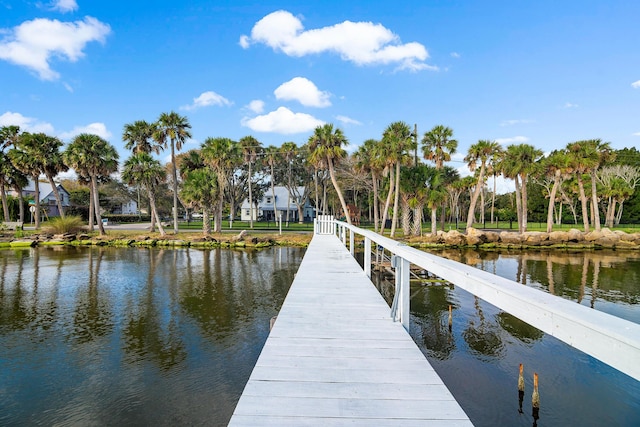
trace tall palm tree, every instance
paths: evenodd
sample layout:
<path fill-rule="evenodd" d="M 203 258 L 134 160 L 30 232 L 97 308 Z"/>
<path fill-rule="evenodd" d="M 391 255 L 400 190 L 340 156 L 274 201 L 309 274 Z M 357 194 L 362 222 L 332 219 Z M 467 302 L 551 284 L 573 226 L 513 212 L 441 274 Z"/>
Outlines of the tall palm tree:
<path fill-rule="evenodd" d="M 202 210 L 203 216 L 203 235 L 211 235 L 211 224 L 210 217 L 211 207 L 217 204 L 219 190 L 217 174 L 210 167 L 206 166 L 202 168 L 187 171 L 184 177 L 183 185 L 181 193 L 183 198 L 197 208 Z"/>
<path fill-rule="evenodd" d="M 217 173 L 219 190 L 218 199 L 217 214 L 215 220 L 215 231 L 222 232 L 222 216 L 224 201 L 224 193 L 226 189 L 226 184 L 234 167 L 240 163 L 241 157 L 240 147 L 238 143 L 228 138 L 207 138 L 202 145 L 201 152 L 205 164 L 209 165 Z M 230 215 L 234 215 L 234 206 L 231 206 L 231 210 Z"/>
<path fill-rule="evenodd" d="M 379 196 L 378 191 L 379 178 L 383 168 L 382 163 L 375 153 L 375 147 L 380 143 L 374 139 L 369 139 L 364 142 L 355 153 L 356 163 L 356 169 L 362 172 L 370 173 L 372 178 L 373 205 L 374 223 L 374 231 L 378 233 L 378 227 L 380 219 L 379 212 Z"/>
<path fill-rule="evenodd" d="M 601 229 L 598 198 L 597 191 L 597 171 L 604 165 L 615 160 L 615 152 L 612 151 L 610 143 L 604 142 L 600 139 L 594 139 L 587 142 L 591 145 L 591 151 L 596 153 L 593 166 L 590 171 L 591 179 L 592 199 L 592 203 L 594 218 L 594 224 L 596 231 L 600 231 Z"/>
<path fill-rule="evenodd" d="M 595 150 L 595 145 L 587 141 L 583 140 L 570 143 L 565 146 L 569 156 L 569 162 L 574 172 L 578 187 L 579 195 L 581 203 L 584 229 L 585 233 L 590 230 L 589 217 L 589 212 L 587 206 L 587 202 L 588 198 L 585 191 L 583 177 L 585 174 L 589 174 L 594 168 L 597 169 L 598 159 L 598 154 Z"/>
<path fill-rule="evenodd" d="M 154 140 L 154 134 L 157 130 L 157 123 L 149 123 L 143 120 L 138 120 L 134 122 L 125 124 L 123 130 L 122 139 L 125 143 L 124 147 L 128 150 L 131 150 L 134 155 L 141 152 L 149 154 L 154 153 L 158 154 L 165 148 L 165 143 Z"/>
<path fill-rule="evenodd" d="M 157 223 L 159 231 L 162 237 L 166 235 L 157 211 L 155 197 L 155 188 L 166 180 L 166 172 L 158 160 L 154 159 L 150 154 L 141 151 L 131 155 L 123 164 L 122 179 L 129 185 L 139 184 L 146 188 L 149 200 L 151 211 L 151 215 L 156 219 L 151 223 Z M 151 231 L 154 231 L 152 227 Z"/>
<path fill-rule="evenodd" d="M 473 173 L 477 167 L 478 160 L 480 163 L 480 167 L 474 192 L 471 199 L 467 219 L 466 228 L 470 229 L 473 225 L 475 214 L 475 209 L 479 195 L 484 185 L 485 174 L 488 162 L 498 153 L 502 150 L 498 142 L 486 140 L 480 140 L 469 148 L 468 153 L 464 160 L 466 161 L 469 168 Z"/>
<path fill-rule="evenodd" d="M 549 193 L 549 202 L 548 207 L 546 232 L 549 233 L 553 230 L 553 215 L 557 191 L 572 170 L 569 163 L 569 158 L 565 150 L 555 150 L 542 160 L 544 170 L 549 178 L 553 179 L 553 185 Z"/>
<path fill-rule="evenodd" d="M 100 211 L 99 197 L 97 184 L 99 179 L 107 178 L 112 173 L 117 171 L 118 167 L 118 154 L 115 147 L 99 136 L 92 134 L 83 133 L 75 137 L 67 147 L 63 155 L 66 164 L 75 169 L 78 174 L 87 178 L 90 182 L 90 212 L 92 208 L 99 228 L 100 235 L 106 235 L 102 221 Z M 90 213 L 89 224 L 89 229 L 93 231 L 93 219 Z"/>
<path fill-rule="evenodd" d="M 519 229 L 520 233 L 526 232 L 528 219 L 528 204 L 527 185 L 529 176 L 536 172 L 539 165 L 538 161 L 544 152 L 528 144 L 509 145 L 504 154 L 500 167 L 505 177 L 512 178 L 515 180 L 516 188 L 516 197 Z"/>
<path fill-rule="evenodd" d="M 64 217 L 64 212 L 62 204 L 62 200 L 56 184 L 54 178 L 57 174 L 68 171 L 68 167 L 64 162 L 62 153 L 59 149 L 63 146 L 63 142 L 57 138 L 42 134 L 36 134 L 40 136 L 40 153 L 43 164 L 43 171 L 52 188 L 59 212 L 61 217 Z"/>
<path fill-rule="evenodd" d="M 35 211 L 35 227 L 37 230 L 40 226 L 40 199 L 39 178 L 44 170 L 44 165 L 43 158 L 40 151 L 40 146 L 46 136 L 43 134 L 33 134 L 25 132 L 20 134 L 15 144 L 15 148 L 9 149 L 8 155 L 10 160 L 17 169 L 30 176 L 34 183 Z"/>
<path fill-rule="evenodd" d="M 239 140 L 239 142 L 245 162 L 248 167 L 248 198 L 250 213 L 250 228 L 253 229 L 253 224 L 254 208 L 252 194 L 252 180 L 253 178 L 252 167 L 262 149 L 262 145 L 257 139 L 252 136 L 245 136 Z"/>
<path fill-rule="evenodd" d="M 441 125 L 437 125 L 429 131 L 425 133 L 422 139 L 422 150 L 424 158 L 434 162 L 437 169 L 442 169 L 445 161 L 451 161 L 451 155 L 456 153 L 458 143 L 457 139 L 453 139 L 453 131 L 451 128 Z"/>
<path fill-rule="evenodd" d="M 153 135 L 153 139 L 159 144 L 166 146 L 168 139 L 171 149 L 172 178 L 173 190 L 173 211 L 174 233 L 178 234 L 178 186 L 175 150 L 179 151 L 186 140 L 191 137 L 190 130 L 191 126 L 187 118 L 172 111 L 169 113 L 162 113 L 159 117 L 156 125 L 156 129 Z"/>
<path fill-rule="evenodd" d="M 275 166 L 279 160 L 279 149 L 274 146 L 268 146 L 265 150 L 265 164 L 269 167 L 270 175 L 270 184 L 272 195 L 274 214 L 274 221 L 277 221 L 277 209 L 275 191 Z"/>
<path fill-rule="evenodd" d="M 315 164 L 324 165 L 328 168 L 331 180 L 339 199 L 348 224 L 352 222 L 343 194 L 335 175 L 335 164 L 346 156 L 346 152 L 342 147 L 348 145 L 348 141 L 340 128 L 334 128 L 333 124 L 326 124 L 315 128 L 314 133 L 309 139 L 308 143 L 310 151 L 310 161 Z"/>
<path fill-rule="evenodd" d="M 15 168 L 6 154 L 8 148 L 14 145 L 17 140 L 20 133 L 20 129 L 19 126 L 12 125 L 10 126 L 4 126 L 0 127 L 0 197 L 2 201 L 4 220 L 9 222 L 9 213 L 5 188 L 11 171 Z"/>
<path fill-rule="evenodd" d="M 291 195 L 291 190 L 292 186 L 291 182 L 292 176 L 292 164 L 293 160 L 297 154 L 299 149 L 297 145 L 293 142 L 286 142 L 281 145 L 281 153 L 285 160 L 288 166 L 287 171 L 287 186 L 289 190 L 288 193 L 287 207 L 286 218 L 286 226 L 288 227 L 289 223 Z"/>
<path fill-rule="evenodd" d="M 399 190 L 400 172 L 401 165 L 411 160 L 410 155 L 415 148 L 416 144 L 413 132 L 408 124 L 402 121 L 398 121 L 390 124 L 384 131 L 382 140 L 387 142 L 390 146 L 392 151 L 388 154 L 393 158 L 395 165 L 395 188 Z M 394 237 L 398 213 L 399 191 L 395 192 L 392 222 L 390 233 L 390 237 Z"/>

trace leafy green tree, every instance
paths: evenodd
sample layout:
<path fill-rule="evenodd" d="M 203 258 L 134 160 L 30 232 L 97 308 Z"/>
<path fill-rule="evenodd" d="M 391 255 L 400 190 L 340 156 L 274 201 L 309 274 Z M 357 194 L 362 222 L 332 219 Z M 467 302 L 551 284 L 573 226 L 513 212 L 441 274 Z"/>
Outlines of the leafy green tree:
<path fill-rule="evenodd" d="M 314 133 L 309 139 L 308 144 L 310 151 L 310 161 L 314 164 L 327 167 L 330 175 L 333 186 L 339 199 L 348 224 L 352 224 L 352 221 L 342 191 L 336 178 L 335 169 L 335 163 L 346 156 L 346 152 L 342 147 L 348 145 L 348 141 L 340 128 L 334 128 L 333 124 L 326 124 L 315 128 Z"/>
<path fill-rule="evenodd" d="M 163 113 L 159 116 L 153 136 L 153 139 L 162 146 L 166 146 L 168 140 L 171 148 L 172 179 L 173 191 L 173 213 L 174 233 L 178 234 L 178 187 L 176 161 L 176 156 L 175 152 L 181 150 L 182 146 L 188 138 L 191 138 L 190 130 L 191 126 L 187 118 L 172 111 L 169 113 Z"/>
<path fill-rule="evenodd" d="M 115 148 L 105 140 L 97 135 L 84 133 L 75 137 L 67 147 L 63 155 L 66 164 L 73 168 L 82 177 L 84 177 L 90 181 L 90 190 L 92 203 L 90 203 L 89 229 L 93 231 L 93 221 L 92 214 L 94 215 L 98 225 L 100 235 L 106 235 L 101 217 L 99 197 L 97 184 L 99 179 L 108 178 L 110 174 L 117 171 L 118 167 L 118 154 Z"/>
<path fill-rule="evenodd" d="M 379 182 L 383 169 L 383 162 L 381 161 L 379 156 L 376 156 L 376 147 L 379 143 L 379 141 L 372 139 L 368 139 L 361 145 L 355 154 L 356 164 L 356 169 L 363 172 L 367 172 L 371 174 L 372 180 L 373 205 L 374 221 L 374 231 L 378 233 L 379 222 L 380 224 L 379 205 Z"/>
<path fill-rule="evenodd" d="M 133 154 L 124 162 L 122 174 L 122 178 L 128 185 L 142 185 L 147 191 L 150 204 L 152 218 L 155 217 L 155 222 L 162 237 L 166 235 L 157 211 L 155 196 L 155 188 L 165 181 L 166 177 L 166 172 L 158 160 L 154 159 L 150 154 L 141 151 Z M 154 232 L 153 225 L 154 221 L 152 221 L 152 227 L 151 232 Z"/>

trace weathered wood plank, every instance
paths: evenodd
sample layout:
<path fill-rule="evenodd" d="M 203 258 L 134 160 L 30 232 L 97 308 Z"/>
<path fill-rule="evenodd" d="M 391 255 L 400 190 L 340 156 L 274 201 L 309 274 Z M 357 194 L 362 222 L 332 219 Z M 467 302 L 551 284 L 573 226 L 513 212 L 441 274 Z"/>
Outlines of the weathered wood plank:
<path fill-rule="evenodd" d="M 311 243 L 268 339 L 235 410 L 230 426 L 342 425 L 369 426 L 373 425 L 466 426 L 472 425 L 466 415 L 401 324 L 392 321 L 388 305 L 352 257 L 334 235 L 316 235 Z"/>

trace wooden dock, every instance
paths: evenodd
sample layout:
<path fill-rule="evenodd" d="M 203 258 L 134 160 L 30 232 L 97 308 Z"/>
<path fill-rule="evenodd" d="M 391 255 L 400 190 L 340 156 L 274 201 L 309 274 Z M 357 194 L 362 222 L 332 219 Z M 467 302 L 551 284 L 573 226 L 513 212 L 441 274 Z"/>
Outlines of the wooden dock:
<path fill-rule="evenodd" d="M 389 307 L 357 263 L 335 235 L 314 235 L 286 299 L 230 421 L 231 426 L 471 426 L 471 422 L 401 324 L 391 320 Z"/>

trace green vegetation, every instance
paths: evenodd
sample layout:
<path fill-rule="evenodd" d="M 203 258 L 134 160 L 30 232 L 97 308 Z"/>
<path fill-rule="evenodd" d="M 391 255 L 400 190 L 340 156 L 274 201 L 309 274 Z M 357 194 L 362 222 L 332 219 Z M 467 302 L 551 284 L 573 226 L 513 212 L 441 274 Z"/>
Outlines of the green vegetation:
<path fill-rule="evenodd" d="M 72 216 L 68 215 L 66 216 L 53 218 L 47 222 L 44 228 L 44 231 L 50 233 L 55 234 L 76 233 L 82 231 L 84 227 L 84 221 L 78 216 Z"/>
<path fill-rule="evenodd" d="M 233 229 L 280 230 L 274 219 L 282 213 L 283 231 L 311 231 L 311 225 L 301 223 L 306 202 L 315 207 L 318 214 L 331 214 L 346 221 L 370 227 L 376 232 L 402 238 L 458 229 L 464 231 L 472 227 L 498 230 L 547 231 L 579 228 L 586 232 L 604 227 L 635 231 L 629 224 L 640 224 L 640 153 L 634 148 L 613 150 L 610 143 L 595 139 L 576 141 L 547 154 L 529 144 L 512 144 L 505 147 L 490 139 L 472 143 L 463 158 L 472 175 L 461 178 L 451 157 L 459 147 L 452 128 L 438 124 L 420 136 L 417 130 L 401 120 L 388 125 L 379 139 L 365 140 L 351 156 L 345 149 L 349 142 L 341 129 L 331 124 L 319 125 L 305 143 L 283 142 L 280 147 L 265 146 L 253 136 L 246 136 L 237 141 L 225 137 L 207 138 L 199 147 L 177 155 L 192 132 L 188 119 L 173 112 L 160 114 L 156 122 L 137 121 L 124 125 L 122 139 L 132 154 L 125 160 L 118 179 L 112 174 L 119 169 L 118 154 L 113 146 L 96 135 L 79 134 L 64 149 L 61 140 L 44 134 L 23 132 L 16 126 L 0 127 L 0 195 L 4 220 L 25 220 L 25 206 L 21 191 L 30 176 L 35 182 L 35 227 L 40 227 L 45 206 L 40 206 L 39 179 L 43 175 L 50 184 L 58 173 L 73 167 L 79 179 L 65 182 L 72 206 L 67 212 L 89 221 L 89 233 L 97 222 L 100 235 L 105 235 L 101 214 L 128 200 L 138 200 L 140 212 L 135 218 L 151 218 L 151 226 L 163 236 L 172 219 L 175 234 L 180 229 L 200 229 L 205 236 L 228 230 L 228 217 L 239 217 L 241 204 L 248 199 L 250 221 L 234 221 Z M 276 213 L 271 207 L 258 212 L 258 204 L 266 195 L 275 198 L 275 185 L 288 189 L 287 201 L 278 200 L 278 205 L 296 207 Z M 513 183 L 514 192 L 498 195 L 495 184 L 500 178 Z M 164 166 L 154 156 L 171 147 L 171 162 Z M 55 194 L 57 209 L 62 210 L 60 194 Z M 197 212 L 202 221 L 185 221 Z M 117 218 L 117 214 L 107 213 L 106 218 Z"/>

